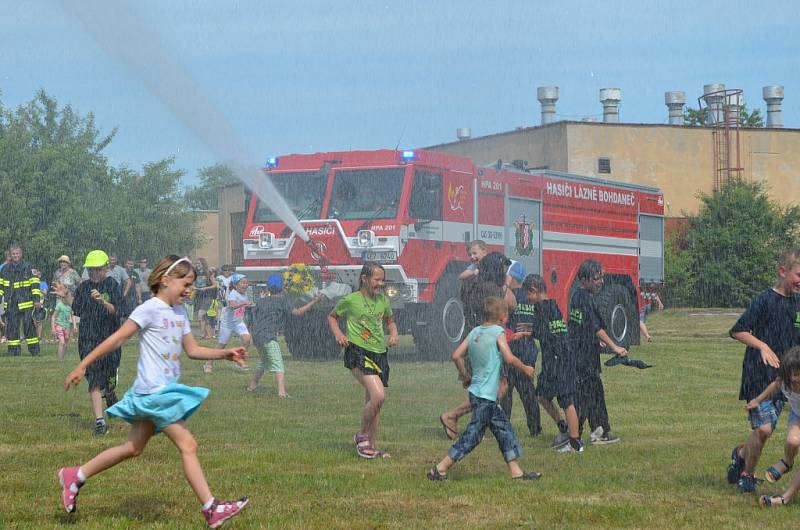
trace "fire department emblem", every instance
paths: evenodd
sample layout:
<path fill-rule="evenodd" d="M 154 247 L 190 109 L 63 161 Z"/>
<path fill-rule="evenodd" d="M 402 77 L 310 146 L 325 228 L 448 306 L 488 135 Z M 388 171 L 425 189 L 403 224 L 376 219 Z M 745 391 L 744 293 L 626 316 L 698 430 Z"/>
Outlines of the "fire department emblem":
<path fill-rule="evenodd" d="M 463 185 L 461 185 L 454 187 L 452 183 L 448 183 L 448 200 L 451 211 L 463 210 L 463 204 L 466 193 Z"/>
<path fill-rule="evenodd" d="M 529 256 L 533 253 L 534 245 L 534 228 L 532 223 L 528 222 L 526 216 L 523 215 L 513 223 L 515 230 L 515 247 L 517 254 L 521 256 Z"/>

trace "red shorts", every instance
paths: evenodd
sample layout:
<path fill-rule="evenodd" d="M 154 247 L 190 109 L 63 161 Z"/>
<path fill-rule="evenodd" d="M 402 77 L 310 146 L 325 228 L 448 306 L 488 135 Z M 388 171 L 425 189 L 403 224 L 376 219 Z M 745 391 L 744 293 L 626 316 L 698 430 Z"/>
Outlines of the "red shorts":
<path fill-rule="evenodd" d="M 65 342 L 69 340 L 70 336 L 70 328 L 64 328 L 57 325 L 55 327 L 55 337 L 60 340 L 62 337 Z"/>

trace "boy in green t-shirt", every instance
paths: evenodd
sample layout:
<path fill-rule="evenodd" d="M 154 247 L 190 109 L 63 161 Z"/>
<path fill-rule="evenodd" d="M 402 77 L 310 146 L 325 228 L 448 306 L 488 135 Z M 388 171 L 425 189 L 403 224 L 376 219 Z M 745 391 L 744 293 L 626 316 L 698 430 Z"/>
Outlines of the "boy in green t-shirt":
<path fill-rule="evenodd" d="M 389 367 L 386 353 L 387 347 L 396 345 L 399 340 L 397 328 L 393 318 L 392 309 L 388 298 L 384 293 L 385 271 L 380 264 L 373 262 L 364 262 L 359 278 L 359 290 L 340 299 L 328 317 L 329 326 L 338 344 L 345 347 L 344 364 L 365 389 L 367 397 L 362 416 L 361 429 L 354 437 L 357 454 L 363 458 L 389 457 L 388 453 L 374 449 L 374 445 L 381 407 L 385 399 L 384 387 L 388 387 Z M 346 335 L 339 330 L 338 320 L 341 316 L 347 319 Z M 384 322 L 389 330 L 388 341 L 384 335 Z"/>

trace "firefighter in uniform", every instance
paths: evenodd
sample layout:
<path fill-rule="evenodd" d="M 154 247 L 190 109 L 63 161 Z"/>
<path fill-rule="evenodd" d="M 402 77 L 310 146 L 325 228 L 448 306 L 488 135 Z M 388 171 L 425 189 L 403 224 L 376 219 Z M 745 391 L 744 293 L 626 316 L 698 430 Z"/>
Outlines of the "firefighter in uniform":
<path fill-rule="evenodd" d="M 33 315 L 34 306 L 42 306 L 42 296 L 39 277 L 34 275 L 30 265 L 22 261 L 22 249 L 18 246 L 12 246 L 9 250 L 11 259 L 0 272 L 0 295 L 4 300 L 4 308 L 7 319 L 7 328 L 6 332 L 8 348 L 8 355 L 17 356 L 21 353 L 21 340 L 19 332 L 20 325 L 22 325 L 29 353 L 33 356 L 37 356 L 40 350 L 39 339 L 37 335 Z"/>

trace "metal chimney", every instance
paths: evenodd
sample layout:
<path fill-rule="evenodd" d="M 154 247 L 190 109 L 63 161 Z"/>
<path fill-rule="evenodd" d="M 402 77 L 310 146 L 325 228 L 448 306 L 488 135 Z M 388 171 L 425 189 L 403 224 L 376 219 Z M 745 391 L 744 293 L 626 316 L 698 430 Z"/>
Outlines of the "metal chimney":
<path fill-rule="evenodd" d="M 767 104 L 767 119 L 766 126 L 770 128 L 783 128 L 781 105 L 784 98 L 784 87 L 780 85 L 774 85 L 772 86 L 766 86 L 762 88 L 762 94 L 763 98 Z"/>
<path fill-rule="evenodd" d="M 722 123 L 724 116 L 723 107 L 725 103 L 725 85 L 720 83 L 715 83 L 713 84 L 704 85 L 703 90 L 703 98 L 706 102 L 708 109 L 708 114 L 706 118 L 706 123 L 710 125 L 717 123 Z"/>
<path fill-rule="evenodd" d="M 743 94 L 739 92 L 737 93 L 729 94 L 726 98 L 727 121 L 729 126 L 733 127 L 742 126 L 742 110 L 745 104 Z"/>
<path fill-rule="evenodd" d="M 543 86 L 537 88 L 537 98 L 541 104 L 541 124 L 543 125 L 555 122 L 556 110 L 556 103 L 559 98 L 559 86 Z"/>
<path fill-rule="evenodd" d="M 459 141 L 465 141 L 470 139 L 471 137 L 471 129 L 469 128 L 457 128 L 456 130 L 456 134 Z"/>
<path fill-rule="evenodd" d="M 619 122 L 619 104 L 621 100 L 621 89 L 617 88 L 604 88 L 600 90 L 600 101 L 603 106 L 603 122 L 610 123 L 615 123 Z"/>
<path fill-rule="evenodd" d="M 685 92 L 681 91 L 669 91 L 665 93 L 665 104 L 668 108 L 669 124 L 680 125 L 684 125 L 684 113 L 683 108 L 686 101 L 685 96 Z"/>

